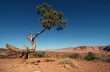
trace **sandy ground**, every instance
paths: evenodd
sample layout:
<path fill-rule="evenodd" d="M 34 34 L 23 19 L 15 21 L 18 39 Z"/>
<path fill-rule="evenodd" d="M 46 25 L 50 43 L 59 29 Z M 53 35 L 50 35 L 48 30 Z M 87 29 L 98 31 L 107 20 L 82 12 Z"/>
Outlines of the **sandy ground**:
<path fill-rule="evenodd" d="M 25 60 L 19 59 L 0 59 L 0 72 L 110 72 L 110 63 L 108 63 L 97 61 L 88 61 L 90 62 L 86 61 L 78 60 L 73 60 L 73 62 L 76 66 L 77 64 L 77 67 L 70 68 L 66 68 L 62 65 L 58 64 L 58 63 L 57 61 L 53 62 L 43 62 L 43 61 L 38 64 L 27 63 L 23 61 Z M 35 61 L 37 60 L 35 59 L 34 59 Z"/>

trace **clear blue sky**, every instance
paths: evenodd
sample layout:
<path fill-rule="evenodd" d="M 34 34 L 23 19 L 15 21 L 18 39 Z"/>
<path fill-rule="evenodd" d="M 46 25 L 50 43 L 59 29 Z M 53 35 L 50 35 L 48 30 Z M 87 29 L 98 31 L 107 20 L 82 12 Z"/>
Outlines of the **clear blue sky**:
<path fill-rule="evenodd" d="M 109 45 L 110 43 L 110 0 L 48 0 L 48 3 L 52 5 L 57 9 L 63 11 L 68 22 L 68 26 L 62 31 L 59 32 L 52 30 L 46 32 L 37 38 L 39 39 L 36 40 L 39 49 L 58 48 L 72 47 L 76 46 L 87 45 Z M 21 46 L 25 45 L 30 47 L 31 44 L 26 40 L 26 35 L 31 32 L 39 32 L 42 28 L 40 24 L 39 17 L 39 15 L 37 15 L 36 10 L 35 8 L 37 4 L 43 1 L 44 0 L 0 0 L 0 47 L 4 47 L 6 43 L 12 44 L 18 47 L 23 47 Z"/>

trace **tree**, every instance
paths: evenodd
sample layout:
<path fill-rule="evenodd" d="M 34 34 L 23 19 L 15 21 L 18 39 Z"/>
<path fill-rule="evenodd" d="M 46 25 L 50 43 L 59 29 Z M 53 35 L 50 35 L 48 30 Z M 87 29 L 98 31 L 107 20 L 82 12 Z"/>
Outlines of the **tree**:
<path fill-rule="evenodd" d="M 24 48 L 26 49 L 20 49 L 8 44 L 7 43 L 6 48 L 8 48 L 8 50 L 11 50 L 9 51 L 14 52 L 20 56 L 18 57 L 21 57 L 25 59 L 28 59 L 28 54 L 31 53 L 35 53 L 36 47 L 36 40 L 35 39 L 44 32 L 48 30 L 51 30 L 52 28 L 57 30 L 58 31 L 59 31 L 65 28 L 66 22 L 65 23 L 63 12 L 59 11 L 58 11 L 51 6 L 47 3 L 46 2 L 41 4 L 40 3 L 37 7 L 36 6 L 37 12 L 40 16 L 41 18 L 40 19 L 42 28 L 44 28 L 38 33 L 39 32 L 35 33 L 31 33 L 27 35 L 27 39 L 31 42 L 32 46 L 32 48 L 30 49 L 27 47 Z"/>
<path fill-rule="evenodd" d="M 32 46 L 32 50 L 31 48 L 32 52 L 35 52 L 36 48 L 36 43 L 35 39 L 44 32 L 53 28 L 57 30 L 58 31 L 59 31 L 65 28 L 66 22 L 65 23 L 63 12 L 55 10 L 54 8 L 47 3 L 44 3 L 40 4 L 36 7 L 37 11 L 37 12 L 40 16 L 41 17 L 40 20 L 41 24 L 43 29 L 38 33 L 30 33 L 27 37 L 27 39 L 31 42 Z"/>

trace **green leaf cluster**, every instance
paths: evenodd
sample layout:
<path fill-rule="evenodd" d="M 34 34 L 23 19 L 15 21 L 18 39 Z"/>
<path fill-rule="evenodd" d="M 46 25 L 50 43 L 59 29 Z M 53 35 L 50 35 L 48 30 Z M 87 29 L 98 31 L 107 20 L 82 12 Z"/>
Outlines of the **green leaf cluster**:
<path fill-rule="evenodd" d="M 40 14 L 41 18 L 40 20 L 43 28 L 48 29 L 48 30 L 55 27 L 57 28 L 55 29 L 59 28 L 63 29 L 65 27 L 66 23 L 64 19 L 64 17 L 63 12 L 55 10 L 53 7 L 46 3 L 43 3 L 37 6 L 37 12 Z"/>

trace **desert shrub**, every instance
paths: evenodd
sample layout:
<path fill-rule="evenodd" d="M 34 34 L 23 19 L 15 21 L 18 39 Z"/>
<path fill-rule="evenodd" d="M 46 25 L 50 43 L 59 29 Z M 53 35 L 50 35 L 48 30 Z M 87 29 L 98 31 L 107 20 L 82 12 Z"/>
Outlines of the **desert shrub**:
<path fill-rule="evenodd" d="M 37 54 L 35 53 L 29 53 L 29 58 L 33 58 L 37 57 Z"/>
<path fill-rule="evenodd" d="M 100 57 L 99 60 L 101 60 L 101 61 L 110 63 L 110 57 Z"/>
<path fill-rule="evenodd" d="M 55 60 L 56 59 L 47 58 L 46 60 L 45 58 L 45 62 L 54 62 Z"/>
<path fill-rule="evenodd" d="M 0 58 L 7 58 L 9 56 L 5 53 L 1 52 L 0 54 Z"/>
<path fill-rule="evenodd" d="M 42 61 L 39 59 L 34 58 L 30 58 L 26 60 L 25 61 L 26 64 L 32 64 L 37 65 Z"/>
<path fill-rule="evenodd" d="M 6 58 L 6 56 L 0 55 L 0 58 Z"/>
<path fill-rule="evenodd" d="M 106 62 L 110 63 L 110 56 L 108 55 L 106 56 L 102 56 L 98 57 L 98 60 L 105 62 Z"/>
<path fill-rule="evenodd" d="M 63 65 L 65 68 L 68 67 L 77 67 L 77 66 L 75 63 L 74 64 L 70 58 L 62 58 L 64 59 L 60 59 L 58 63 Z"/>
<path fill-rule="evenodd" d="M 104 58 L 103 61 L 106 62 L 110 63 L 110 57 L 106 57 L 108 58 Z"/>
<path fill-rule="evenodd" d="M 43 51 L 37 51 L 36 53 L 36 57 L 45 57 L 45 52 Z"/>
<path fill-rule="evenodd" d="M 65 53 L 64 56 L 65 57 L 71 58 L 72 59 L 76 59 L 81 57 L 79 53 Z"/>
<path fill-rule="evenodd" d="M 95 60 L 97 58 L 95 54 L 91 52 L 87 52 L 89 53 L 83 58 L 88 61 Z"/>

